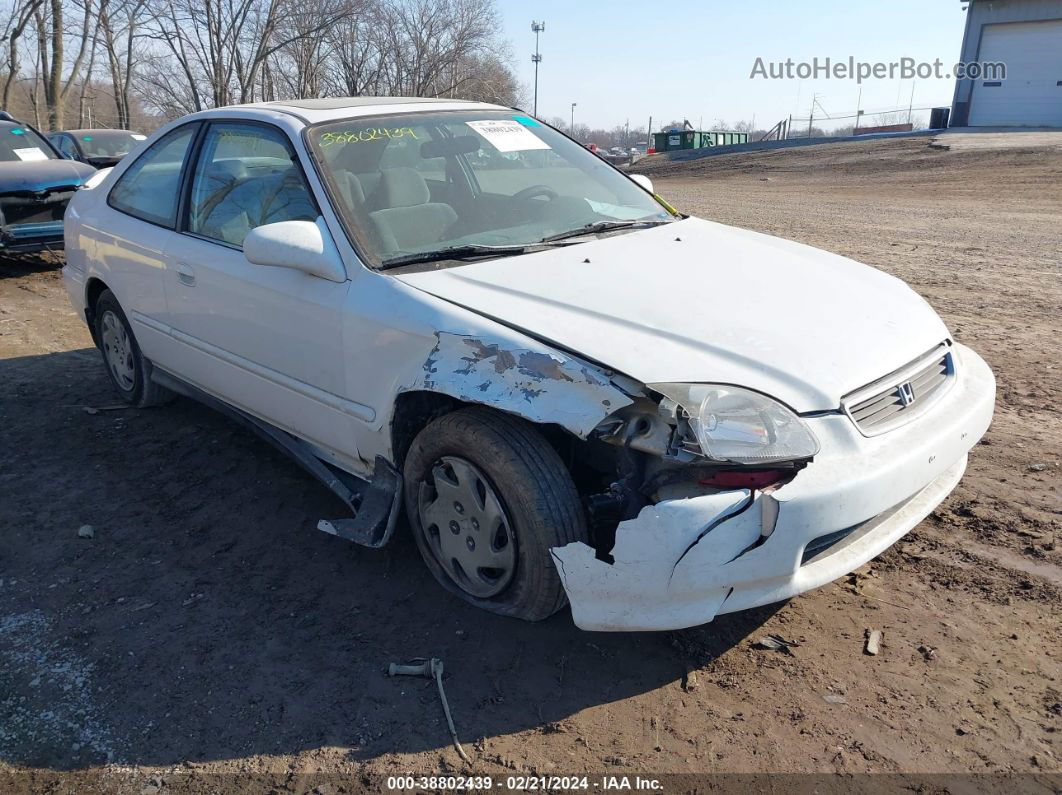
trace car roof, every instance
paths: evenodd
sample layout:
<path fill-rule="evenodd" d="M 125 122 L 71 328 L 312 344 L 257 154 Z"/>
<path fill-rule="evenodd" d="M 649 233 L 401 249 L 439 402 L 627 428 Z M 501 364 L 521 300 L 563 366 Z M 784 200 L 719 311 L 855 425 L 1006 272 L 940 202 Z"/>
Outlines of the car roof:
<path fill-rule="evenodd" d="M 464 103 L 468 101 L 450 99 L 415 97 L 378 97 L 361 96 L 357 97 L 341 97 L 319 98 L 274 101 L 262 104 L 271 105 L 283 105 L 310 110 L 323 110 L 342 109 L 354 107 L 385 106 L 400 104 L 434 104 L 460 102 Z"/>
<path fill-rule="evenodd" d="M 97 135 L 103 133 L 133 133 L 134 131 L 122 129 L 100 128 L 96 128 L 94 129 L 72 129 L 59 131 L 51 134 L 55 135 L 64 133 L 74 135 Z"/>
<path fill-rule="evenodd" d="M 469 110 L 502 111 L 513 110 L 503 106 L 457 99 L 413 97 L 376 97 L 360 96 L 286 100 L 244 104 L 209 110 L 203 115 L 215 115 L 228 109 L 253 110 L 257 109 L 289 114 L 297 117 L 309 124 L 332 120 L 388 113 L 413 113 L 428 110 Z"/>

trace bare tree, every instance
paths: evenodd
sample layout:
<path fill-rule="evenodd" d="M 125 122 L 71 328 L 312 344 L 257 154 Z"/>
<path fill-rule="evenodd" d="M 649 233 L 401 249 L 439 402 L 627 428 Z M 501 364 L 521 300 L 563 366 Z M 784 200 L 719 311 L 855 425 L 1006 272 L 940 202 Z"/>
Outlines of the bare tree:
<path fill-rule="evenodd" d="M 509 106 L 520 105 L 522 89 L 512 71 L 501 57 L 493 53 L 480 57 L 468 57 L 460 60 L 454 73 L 460 72 L 462 78 L 454 80 L 455 86 L 451 92 L 451 96 Z"/>
<path fill-rule="evenodd" d="M 98 49 L 100 26 L 98 22 L 93 27 L 91 39 L 88 45 L 89 56 L 84 75 L 80 80 L 78 96 L 78 127 L 83 129 L 86 125 L 86 100 L 90 92 L 94 93 L 93 77 L 95 70 L 96 57 Z"/>
<path fill-rule="evenodd" d="M 7 42 L 6 57 L 6 71 L 0 101 L 5 110 L 9 107 L 11 96 L 11 88 L 17 79 L 20 66 L 19 46 L 22 37 L 43 0 L 17 0 L 12 6 L 1 33 L 2 39 Z"/>
<path fill-rule="evenodd" d="M 383 80 L 384 63 L 383 44 L 383 16 L 379 3 L 365 2 L 360 4 L 356 12 L 342 19 L 326 33 L 331 57 L 325 63 L 327 90 L 332 94 L 350 96 L 370 95 L 377 93 L 387 93 Z"/>
<path fill-rule="evenodd" d="M 349 20 L 355 20 L 363 14 L 367 3 L 360 0 L 308 0 L 283 18 L 277 26 L 277 42 L 262 69 L 269 72 L 269 80 L 259 80 L 262 99 L 277 99 L 282 97 L 316 97 L 324 95 L 330 87 L 329 64 L 336 55 L 335 48 L 342 40 L 334 34 L 337 29 L 349 30 Z M 321 20 L 331 20 L 326 30 L 321 30 Z"/>
<path fill-rule="evenodd" d="M 90 106 L 113 101 L 117 126 L 132 128 L 133 108 L 146 108 L 165 119 L 220 105 L 295 97 L 375 94 L 473 98 L 515 105 L 523 89 L 511 70 L 508 50 L 499 40 L 500 25 L 493 0 L 9 0 L 9 14 L 0 13 L 0 35 L 7 34 L 3 94 L 6 105 L 14 87 L 24 80 L 27 92 L 18 96 L 37 116 L 43 108 L 52 127 L 62 127 L 65 107 L 84 119 Z M 20 69 L 22 53 L 32 53 L 32 76 Z M 95 79 L 102 63 L 104 80 Z"/>
<path fill-rule="evenodd" d="M 263 68 L 281 51 L 302 43 L 301 78 L 293 81 L 296 88 L 303 89 L 308 81 L 317 81 L 322 48 L 311 46 L 313 40 L 322 40 L 325 30 L 350 13 L 349 3 L 336 0 L 317 0 L 309 4 L 295 0 L 153 0 L 149 36 L 160 45 L 169 58 L 154 58 L 154 65 L 146 70 L 145 81 L 159 105 L 190 105 L 189 110 L 252 101 L 261 96 L 263 81 Z M 168 70 L 164 62 L 171 59 L 184 80 L 184 85 L 173 85 L 171 66 Z"/>
<path fill-rule="evenodd" d="M 141 29 L 146 20 L 146 10 L 147 0 L 100 0 L 99 18 L 102 46 L 111 80 L 111 86 L 116 112 L 116 127 L 123 129 L 131 128 L 132 85 L 135 66 L 134 61 L 138 38 L 141 34 Z"/>
<path fill-rule="evenodd" d="M 37 35 L 37 57 L 40 65 L 42 85 L 49 126 L 53 129 L 61 129 L 64 125 L 64 103 L 71 88 L 78 82 L 83 61 L 90 47 L 93 18 L 93 0 L 86 0 L 80 10 L 81 21 L 75 33 L 69 34 L 65 27 L 65 13 L 64 0 L 48 0 L 47 4 L 40 3 L 33 12 L 33 20 Z M 79 40 L 74 57 L 70 64 L 68 73 L 63 77 L 67 67 L 65 42 L 68 35 L 73 35 Z"/>
<path fill-rule="evenodd" d="M 473 59 L 490 53 L 499 28 L 498 18 L 491 0 L 385 0 L 381 13 L 383 24 L 385 58 L 383 71 L 389 93 L 411 96 L 455 96 L 463 84 L 472 78 L 472 72 L 465 69 Z"/>

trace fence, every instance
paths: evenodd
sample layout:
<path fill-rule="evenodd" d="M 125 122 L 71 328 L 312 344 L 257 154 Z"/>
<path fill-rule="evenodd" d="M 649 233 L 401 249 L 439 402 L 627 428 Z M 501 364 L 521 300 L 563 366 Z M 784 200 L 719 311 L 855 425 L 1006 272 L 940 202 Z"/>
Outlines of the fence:
<path fill-rule="evenodd" d="M 927 126 L 932 107 L 905 107 L 879 110 L 868 110 L 817 115 L 806 117 L 789 117 L 785 125 L 788 138 L 815 137 L 823 135 L 836 135 L 859 134 L 862 129 L 911 124 L 914 129 L 921 129 Z"/>

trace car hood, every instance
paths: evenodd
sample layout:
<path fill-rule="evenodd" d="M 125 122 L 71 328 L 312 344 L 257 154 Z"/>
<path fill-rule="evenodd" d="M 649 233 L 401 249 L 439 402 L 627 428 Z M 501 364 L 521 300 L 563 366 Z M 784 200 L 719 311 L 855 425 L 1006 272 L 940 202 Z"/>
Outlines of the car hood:
<path fill-rule="evenodd" d="M 548 341 L 644 382 L 719 382 L 745 386 L 775 397 L 800 413 L 836 409 L 842 396 L 907 364 L 947 338 L 948 332 L 930 305 L 903 282 L 866 265 L 798 243 L 698 219 L 689 220 L 532 254 L 397 276 L 407 284 Z"/>
<path fill-rule="evenodd" d="M 74 161 L 62 159 L 51 159 L 34 161 L 0 161 L 0 193 L 6 194 L 21 193 L 37 193 L 64 188 L 75 188 L 81 185 L 96 171 L 92 166 Z"/>

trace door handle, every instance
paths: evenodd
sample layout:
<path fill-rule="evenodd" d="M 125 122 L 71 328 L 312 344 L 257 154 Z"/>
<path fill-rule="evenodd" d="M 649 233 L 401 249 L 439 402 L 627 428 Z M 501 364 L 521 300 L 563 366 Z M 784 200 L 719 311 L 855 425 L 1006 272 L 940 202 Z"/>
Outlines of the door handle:
<path fill-rule="evenodd" d="M 196 279 L 194 271 L 191 266 L 184 262 L 178 262 L 176 268 L 178 280 L 183 284 L 187 286 L 194 286 L 196 282 Z"/>

